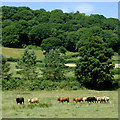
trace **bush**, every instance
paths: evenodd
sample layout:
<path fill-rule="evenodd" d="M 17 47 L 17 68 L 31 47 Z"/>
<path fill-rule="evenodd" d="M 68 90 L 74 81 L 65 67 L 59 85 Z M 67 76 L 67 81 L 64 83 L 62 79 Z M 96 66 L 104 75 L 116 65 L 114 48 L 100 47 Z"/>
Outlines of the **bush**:
<path fill-rule="evenodd" d="M 79 82 L 75 80 L 73 82 L 73 77 L 72 77 L 70 78 L 69 78 L 60 82 L 58 87 L 61 89 L 75 90 L 77 90 L 81 88 L 81 86 Z"/>
<path fill-rule="evenodd" d="M 41 50 L 41 47 L 33 45 L 29 45 L 27 46 L 29 49 L 40 50 Z"/>
<path fill-rule="evenodd" d="M 72 89 L 74 90 L 78 90 L 78 87 L 77 86 L 73 86 Z"/>
<path fill-rule="evenodd" d="M 2 90 L 10 90 L 15 89 L 21 86 L 23 86 L 23 80 L 21 79 L 14 78 L 10 78 L 8 82 L 6 79 L 2 79 Z"/>
<path fill-rule="evenodd" d="M 6 61 L 16 62 L 20 59 L 17 58 L 10 57 L 6 59 L 8 60 Z"/>
<path fill-rule="evenodd" d="M 51 90 L 62 89 L 73 90 L 77 90 L 81 88 L 81 86 L 79 82 L 75 80 L 74 81 L 74 77 L 69 77 L 71 78 L 68 78 L 59 82 L 54 82 L 50 80 L 46 80 L 42 78 L 31 80 L 29 80 L 25 81 L 24 79 L 16 78 L 12 78 L 8 81 L 7 82 L 4 78 L 2 81 L 2 89 L 5 90 L 14 90 L 12 89 L 27 90 L 25 89 L 30 90 Z"/>

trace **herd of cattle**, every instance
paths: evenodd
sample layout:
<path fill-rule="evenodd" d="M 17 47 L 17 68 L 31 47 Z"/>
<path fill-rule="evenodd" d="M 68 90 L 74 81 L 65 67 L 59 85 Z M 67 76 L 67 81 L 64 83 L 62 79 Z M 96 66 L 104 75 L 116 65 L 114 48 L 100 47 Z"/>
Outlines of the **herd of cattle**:
<path fill-rule="evenodd" d="M 104 102 L 109 102 L 109 97 L 104 97 L 106 96 L 102 97 L 77 97 L 73 98 L 73 101 L 77 102 L 75 103 L 79 102 L 83 102 L 87 101 L 89 103 L 90 102 L 94 102 L 92 103 L 96 102 L 95 103 L 99 101 L 101 102 L 99 103 Z M 68 104 L 69 102 L 69 97 L 61 97 L 56 99 L 58 100 L 56 101 L 59 101 L 59 103 L 62 102 L 62 103 L 66 101 L 67 101 Z"/>
<path fill-rule="evenodd" d="M 86 102 L 87 100 L 88 103 L 91 102 L 89 103 L 94 102 L 92 103 L 96 102 L 94 103 L 98 102 L 96 103 L 100 102 L 101 103 L 102 102 L 107 103 L 105 102 L 109 102 L 109 97 L 104 97 L 106 96 L 102 97 L 77 97 L 73 98 L 73 101 L 77 102 L 75 103 L 80 102 Z M 61 97 L 57 98 L 57 102 L 58 100 L 60 104 L 61 101 L 62 103 L 65 102 L 69 103 L 69 97 Z M 34 98 L 32 99 L 28 99 L 28 102 L 31 103 L 39 103 L 39 99 L 38 98 Z M 24 105 L 24 98 L 23 97 L 17 98 L 16 99 L 17 105 L 18 103 L 22 104 L 23 103 Z"/>

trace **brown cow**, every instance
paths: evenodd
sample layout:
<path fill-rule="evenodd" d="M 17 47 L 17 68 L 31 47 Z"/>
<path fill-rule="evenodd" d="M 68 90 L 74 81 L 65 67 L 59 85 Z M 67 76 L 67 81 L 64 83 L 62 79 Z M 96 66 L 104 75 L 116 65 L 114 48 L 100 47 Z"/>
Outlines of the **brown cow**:
<path fill-rule="evenodd" d="M 77 102 L 81 102 L 82 101 L 83 103 L 83 97 L 77 97 L 73 98 L 73 102 L 74 100 L 77 104 Z"/>
<path fill-rule="evenodd" d="M 66 101 L 67 101 L 68 104 L 69 100 L 69 97 L 61 97 L 56 99 L 58 100 L 56 101 L 59 101 L 59 103 L 62 102 L 62 103 Z"/>
<path fill-rule="evenodd" d="M 103 102 L 105 102 L 105 97 L 97 97 L 97 102 L 100 101 L 100 103 Z"/>

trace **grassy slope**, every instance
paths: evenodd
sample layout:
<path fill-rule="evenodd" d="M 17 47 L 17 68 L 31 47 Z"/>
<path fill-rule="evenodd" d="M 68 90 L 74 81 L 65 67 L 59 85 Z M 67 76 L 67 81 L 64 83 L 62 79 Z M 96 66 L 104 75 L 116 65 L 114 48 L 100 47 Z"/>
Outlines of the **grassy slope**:
<path fill-rule="evenodd" d="M 12 48 L 2 47 L 2 53 L 5 57 L 9 58 L 10 57 L 16 58 L 20 58 L 23 53 L 24 53 L 24 49 L 14 48 Z M 35 50 L 35 53 L 37 57 L 37 59 L 43 60 L 44 58 L 43 52 L 40 50 Z"/>
<path fill-rule="evenodd" d="M 6 117 L 19 118 L 23 117 L 24 118 L 48 118 L 90 118 L 117 118 L 118 116 L 118 95 L 117 91 L 103 91 L 85 90 L 79 90 L 75 91 L 30 91 L 4 91 L 3 94 L 3 103 L 2 107 L 3 113 L 3 118 Z M 72 101 L 72 97 L 83 96 L 85 97 L 90 96 L 109 96 L 110 98 L 111 103 L 90 103 L 92 104 L 84 103 L 77 103 L 77 104 Z M 28 104 L 27 99 L 29 98 L 33 98 L 38 96 L 40 104 L 42 104 L 44 103 L 49 105 L 50 104 L 52 105 L 47 107 L 34 106 L 34 108 L 31 108 Z M 70 102 L 69 104 L 65 103 L 63 104 L 59 104 L 56 100 L 57 96 L 69 96 L 70 98 Z M 18 97 L 21 97 L 22 95 L 25 99 L 25 104 L 23 105 L 17 105 L 15 100 L 17 96 Z"/>

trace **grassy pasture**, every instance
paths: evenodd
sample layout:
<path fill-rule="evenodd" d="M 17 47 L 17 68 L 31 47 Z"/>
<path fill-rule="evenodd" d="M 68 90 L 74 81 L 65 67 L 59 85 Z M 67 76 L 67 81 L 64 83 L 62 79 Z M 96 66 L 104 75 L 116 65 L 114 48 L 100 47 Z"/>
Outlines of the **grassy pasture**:
<path fill-rule="evenodd" d="M 3 91 L 2 94 L 2 117 L 5 118 L 118 118 L 118 92 L 116 91 L 103 91 L 87 90 L 67 91 L 63 90 L 45 91 L 20 91 L 17 90 L 13 91 Z M 72 97 L 83 96 L 83 97 L 94 96 L 109 96 L 111 102 L 109 103 L 85 103 L 76 103 L 72 101 Z M 57 96 L 61 97 L 65 96 L 69 96 L 70 98 L 70 102 L 68 105 L 67 103 L 59 104 L 58 101 L 56 101 Z M 29 104 L 27 101 L 28 98 L 35 98 L 33 97 L 38 97 L 39 99 L 39 103 L 37 104 Z M 16 100 L 15 102 L 16 97 L 24 97 L 25 99 L 25 104 L 23 105 L 17 105 Z"/>
<path fill-rule="evenodd" d="M 2 47 L 2 54 L 7 58 L 11 57 L 16 58 L 20 58 L 23 53 L 24 53 L 24 49 L 16 48 L 12 48 Z M 44 56 L 42 51 L 40 50 L 35 50 L 35 53 L 37 57 L 37 59 L 42 60 L 44 60 Z"/>

